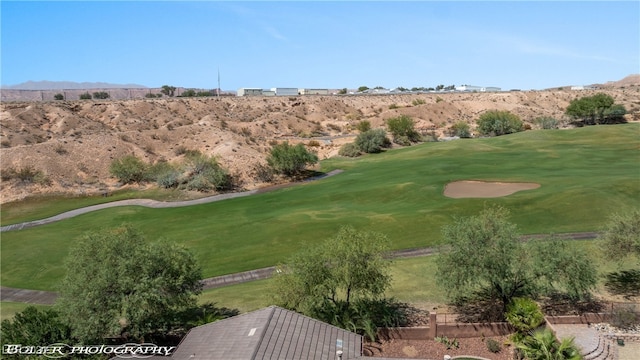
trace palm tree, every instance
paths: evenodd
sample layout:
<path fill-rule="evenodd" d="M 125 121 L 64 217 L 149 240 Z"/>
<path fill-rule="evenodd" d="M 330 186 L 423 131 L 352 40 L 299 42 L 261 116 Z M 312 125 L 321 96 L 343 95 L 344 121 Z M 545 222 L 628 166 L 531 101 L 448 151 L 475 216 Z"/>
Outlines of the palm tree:
<path fill-rule="evenodd" d="M 583 358 L 575 344 L 573 338 L 566 338 L 558 341 L 552 331 L 548 329 L 541 329 L 533 332 L 530 336 L 525 337 L 521 342 L 515 345 L 524 355 L 526 359 L 531 360 L 582 360 Z"/>

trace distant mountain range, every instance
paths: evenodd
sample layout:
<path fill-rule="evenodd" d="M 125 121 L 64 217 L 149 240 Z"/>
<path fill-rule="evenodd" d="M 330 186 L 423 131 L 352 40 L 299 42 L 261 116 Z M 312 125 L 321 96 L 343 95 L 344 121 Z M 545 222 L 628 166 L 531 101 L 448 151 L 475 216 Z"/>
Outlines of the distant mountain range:
<path fill-rule="evenodd" d="M 67 81 L 28 81 L 20 84 L 8 86 L 3 85 L 2 89 L 23 90 L 58 90 L 93 89 L 112 89 L 119 88 L 117 89 L 128 88 L 147 88 L 146 86 L 137 84 L 115 84 L 100 82 L 82 82 L 82 83 Z"/>

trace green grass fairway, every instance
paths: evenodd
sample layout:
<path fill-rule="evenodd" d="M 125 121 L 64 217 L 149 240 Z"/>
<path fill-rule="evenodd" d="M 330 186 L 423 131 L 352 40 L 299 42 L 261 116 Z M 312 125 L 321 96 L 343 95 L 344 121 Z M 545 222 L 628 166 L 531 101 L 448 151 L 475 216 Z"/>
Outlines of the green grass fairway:
<path fill-rule="evenodd" d="M 341 168 L 344 173 L 322 180 L 263 194 L 190 207 L 167 209 L 151 209 L 139 207 L 112 208 L 41 227 L 2 234 L 1 277 L 3 286 L 48 290 L 54 290 L 63 275 L 63 261 L 71 244 L 85 231 L 116 226 L 128 222 L 139 228 L 151 239 L 162 237 L 185 245 L 195 253 L 203 268 L 203 276 L 208 277 L 274 265 L 300 249 L 333 235 L 341 225 L 349 224 L 356 228 L 379 231 L 388 235 L 395 249 L 430 246 L 441 242 L 441 227 L 459 216 L 475 214 L 486 205 L 499 204 L 511 210 L 512 220 L 523 234 L 536 233 L 591 231 L 600 229 L 610 214 L 640 206 L 640 123 L 611 126 L 596 126 L 570 130 L 531 131 L 500 137 L 425 144 L 356 159 L 333 159 L 322 162 L 323 171 Z M 452 180 L 483 180 L 533 182 L 541 184 L 540 188 L 493 199 L 450 199 L 442 195 L 445 185 Z"/>

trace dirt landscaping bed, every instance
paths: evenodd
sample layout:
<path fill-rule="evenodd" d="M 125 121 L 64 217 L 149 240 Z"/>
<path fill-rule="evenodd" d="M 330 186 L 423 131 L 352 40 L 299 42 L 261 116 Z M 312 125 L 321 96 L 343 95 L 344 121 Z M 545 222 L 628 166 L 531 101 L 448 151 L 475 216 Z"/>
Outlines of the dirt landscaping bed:
<path fill-rule="evenodd" d="M 496 360 L 509 360 L 513 359 L 513 347 L 504 345 L 508 339 L 507 335 L 498 337 L 472 338 L 466 338 L 458 339 L 459 345 L 459 349 L 446 349 L 445 345 L 434 340 L 391 340 L 365 344 L 365 355 L 377 357 L 404 358 L 410 358 L 436 360 L 443 359 L 444 355 L 459 356 L 466 355 L 482 357 L 487 359 Z M 488 350 L 486 343 L 487 339 L 493 339 L 497 341 L 501 344 L 502 350 L 498 353 L 493 353 Z"/>

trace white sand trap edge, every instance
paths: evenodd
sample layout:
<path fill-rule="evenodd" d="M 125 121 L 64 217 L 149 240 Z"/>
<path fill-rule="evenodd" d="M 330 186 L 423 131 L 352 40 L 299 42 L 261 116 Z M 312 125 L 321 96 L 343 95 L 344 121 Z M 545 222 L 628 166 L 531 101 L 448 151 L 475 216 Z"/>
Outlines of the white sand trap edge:
<path fill-rule="evenodd" d="M 444 190 L 444 195 L 451 198 L 490 198 L 507 196 L 519 191 L 536 189 L 540 187 L 540 185 L 536 183 L 517 183 L 495 182 L 471 181 L 458 181 L 447 184 Z"/>

